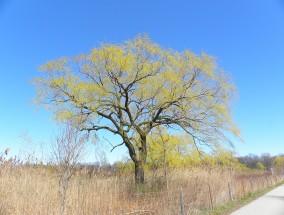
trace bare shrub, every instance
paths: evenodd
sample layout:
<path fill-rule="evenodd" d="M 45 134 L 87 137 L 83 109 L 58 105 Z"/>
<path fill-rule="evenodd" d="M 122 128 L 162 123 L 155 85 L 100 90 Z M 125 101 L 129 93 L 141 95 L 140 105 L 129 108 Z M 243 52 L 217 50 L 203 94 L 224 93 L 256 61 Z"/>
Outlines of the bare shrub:
<path fill-rule="evenodd" d="M 75 172 L 75 168 L 78 163 L 83 157 L 85 154 L 85 144 L 87 140 L 87 134 L 83 134 L 75 127 L 70 124 L 66 124 L 66 125 L 57 136 L 53 139 L 51 144 L 53 153 L 55 160 L 56 167 L 59 178 L 60 195 L 61 209 L 61 214 L 63 215 L 65 212 L 66 197 L 70 179 Z"/>

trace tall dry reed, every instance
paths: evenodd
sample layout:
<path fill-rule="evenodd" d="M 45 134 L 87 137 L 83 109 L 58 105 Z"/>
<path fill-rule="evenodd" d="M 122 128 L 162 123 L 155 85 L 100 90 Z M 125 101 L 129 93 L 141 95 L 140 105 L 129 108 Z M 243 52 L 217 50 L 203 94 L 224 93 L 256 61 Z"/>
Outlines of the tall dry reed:
<path fill-rule="evenodd" d="M 236 178 L 232 171 L 220 168 L 193 168 L 189 169 L 179 169 L 169 171 L 167 183 L 163 176 L 163 171 L 147 172 L 147 183 L 142 187 L 135 186 L 132 175 L 124 174 L 114 174 L 108 175 L 100 173 L 89 173 L 82 171 L 78 171 L 71 180 L 67 195 L 66 204 L 66 214 L 83 215 L 93 214 L 102 215 L 135 214 L 180 214 L 180 190 L 183 189 L 184 202 L 184 206 L 188 214 L 198 214 L 202 209 L 216 206 L 230 200 L 228 189 L 228 183 L 231 183 L 233 198 L 239 197 L 259 188 L 275 183 L 281 179 L 265 175 L 252 177 L 246 176 Z M 60 214 L 60 208 L 59 181 L 53 167 L 47 166 L 40 166 L 13 164 L 13 162 L 5 162 L 0 165 L 0 214 L 4 214 L 29 215 Z"/>

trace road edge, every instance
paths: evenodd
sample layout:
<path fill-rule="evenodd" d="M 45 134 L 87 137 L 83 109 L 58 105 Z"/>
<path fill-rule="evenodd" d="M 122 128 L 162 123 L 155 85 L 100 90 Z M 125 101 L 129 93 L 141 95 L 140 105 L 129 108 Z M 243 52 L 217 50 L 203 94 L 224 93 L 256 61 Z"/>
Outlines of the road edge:
<path fill-rule="evenodd" d="M 284 184 L 284 180 L 276 184 L 254 192 L 250 192 L 245 196 L 226 203 L 215 207 L 213 210 L 205 210 L 200 214 L 203 215 L 228 215 L 231 213 L 244 206 L 255 200 L 264 195 L 270 191 Z"/>

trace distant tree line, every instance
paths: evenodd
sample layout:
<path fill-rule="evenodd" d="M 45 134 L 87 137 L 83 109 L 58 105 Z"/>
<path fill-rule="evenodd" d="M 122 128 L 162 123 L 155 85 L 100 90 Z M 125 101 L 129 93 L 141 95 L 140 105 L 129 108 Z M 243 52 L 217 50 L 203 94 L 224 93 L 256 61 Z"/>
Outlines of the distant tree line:
<path fill-rule="evenodd" d="M 245 156 L 237 157 L 237 158 L 239 162 L 240 163 L 244 165 L 248 168 L 254 169 L 271 170 L 274 168 L 278 169 L 284 167 L 284 155 L 272 156 L 268 153 L 264 153 L 260 155 L 253 154 L 249 154 Z"/>

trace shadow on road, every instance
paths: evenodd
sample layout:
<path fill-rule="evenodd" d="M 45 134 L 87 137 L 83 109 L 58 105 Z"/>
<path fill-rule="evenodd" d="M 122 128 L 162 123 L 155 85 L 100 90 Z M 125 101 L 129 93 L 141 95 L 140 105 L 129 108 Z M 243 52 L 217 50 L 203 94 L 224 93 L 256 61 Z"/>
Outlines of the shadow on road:
<path fill-rule="evenodd" d="M 282 200 L 284 201 L 284 196 L 278 196 L 270 195 L 266 195 L 265 198 L 272 198 Z"/>

